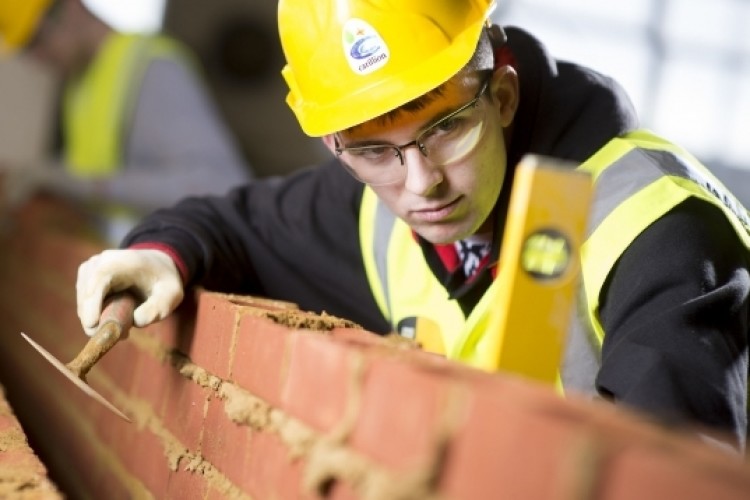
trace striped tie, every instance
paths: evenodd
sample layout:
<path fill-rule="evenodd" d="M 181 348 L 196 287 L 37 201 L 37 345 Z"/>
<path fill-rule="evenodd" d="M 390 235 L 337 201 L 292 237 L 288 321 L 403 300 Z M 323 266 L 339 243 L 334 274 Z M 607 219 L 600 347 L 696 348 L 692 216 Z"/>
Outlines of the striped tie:
<path fill-rule="evenodd" d="M 490 252 L 491 243 L 473 243 L 465 240 L 456 241 L 456 248 L 461 261 L 464 273 L 467 278 L 471 278 L 479 268 L 482 261 Z"/>

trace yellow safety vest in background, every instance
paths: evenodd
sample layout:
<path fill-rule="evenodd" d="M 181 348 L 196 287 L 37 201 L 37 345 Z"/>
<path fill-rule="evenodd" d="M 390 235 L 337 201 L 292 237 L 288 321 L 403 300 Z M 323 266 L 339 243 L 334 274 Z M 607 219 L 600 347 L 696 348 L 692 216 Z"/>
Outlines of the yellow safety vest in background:
<path fill-rule="evenodd" d="M 596 188 L 585 242 L 580 250 L 582 275 L 578 309 L 568 333 L 568 345 L 560 375 L 563 386 L 591 393 L 594 389 L 594 379 L 600 365 L 601 343 L 605 333 L 598 319 L 600 296 L 604 282 L 619 257 L 637 236 L 652 223 L 689 197 L 697 197 L 720 208 L 731 223 L 745 246 L 750 249 L 750 222 L 747 211 L 708 170 L 684 150 L 646 131 L 637 131 L 611 141 L 579 167 L 592 173 Z M 371 189 L 366 187 L 361 206 L 360 221 L 360 242 L 370 287 L 381 311 L 394 328 L 407 318 L 417 318 L 417 338 L 420 338 L 419 323 L 427 324 L 428 344 L 436 345 L 432 339 L 438 333 L 446 357 L 476 366 L 483 338 L 490 333 L 485 328 L 496 301 L 498 279 L 494 281 L 469 316 L 465 317 L 457 301 L 449 299 L 447 291 L 431 272 L 409 227 L 388 210 Z"/>
<path fill-rule="evenodd" d="M 65 164 L 69 172 L 80 177 L 100 177 L 112 175 L 123 162 L 123 143 L 128 132 L 141 81 L 149 64 L 156 58 L 177 58 L 188 61 L 188 56 L 176 41 L 163 36 L 147 36 L 131 34 L 112 33 L 104 42 L 94 58 L 83 74 L 66 85 L 62 111 Z"/>

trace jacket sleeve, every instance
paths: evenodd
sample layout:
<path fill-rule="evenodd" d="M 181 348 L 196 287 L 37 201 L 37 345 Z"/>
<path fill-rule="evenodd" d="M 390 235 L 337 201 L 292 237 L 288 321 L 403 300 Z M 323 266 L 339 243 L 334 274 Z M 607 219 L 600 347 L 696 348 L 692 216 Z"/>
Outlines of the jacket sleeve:
<path fill-rule="evenodd" d="M 605 333 L 601 369 L 597 379 L 597 390 L 619 403 L 645 411 L 671 424 L 699 425 L 742 448 L 746 439 L 747 423 L 748 327 L 750 284 L 746 249 L 738 239 L 734 230 L 719 209 L 695 199 L 690 199 L 656 222 L 639 236 L 622 256 L 608 279 L 602 301 L 601 318 Z"/>
<path fill-rule="evenodd" d="M 337 162 L 332 161 L 322 165 L 301 170 L 290 176 L 260 179 L 234 189 L 222 197 L 194 197 L 183 200 L 172 208 L 159 210 L 148 217 L 125 238 L 121 246 L 165 245 L 172 248 L 182 262 L 186 286 L 198 285 L 217 291 L 254 294 L 294 302 L 306 310 L 329 313 L 352 320 L 375 332 L 387 332 L 387 326 L 378 309 L 368 285 L 359 245 L 358 214 L 363 189 Z"/>

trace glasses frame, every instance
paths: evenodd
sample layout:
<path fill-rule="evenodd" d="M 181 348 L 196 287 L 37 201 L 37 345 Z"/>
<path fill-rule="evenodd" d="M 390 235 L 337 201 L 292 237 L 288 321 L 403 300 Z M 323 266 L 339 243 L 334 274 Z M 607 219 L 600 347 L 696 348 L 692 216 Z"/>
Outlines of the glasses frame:
<path fill-rule="evenodd" d="M 339 140 L 338 133 L 334 134 L 334 151 L 338 157 L 347 152 L 365 151 L 374 148 L 389 148 L 393 150 L 394 156 L 398 157 L 401 166 L 405 166 L 404 150 L 410 147 L 416 146 L 420 152 L 425 158 L 429 158 L 427 149 L 422 139 L 424 137 L 434 129 L 449 120 L 468 109 L 477 106 L 480 100 L 489 87 L 492 77 L 491 72 L 484 80 L 480 88 L 474 97 L 468 102 L 430 125 L 419 133 L 415 139 L 402 145 L 398 145 L 386 143 L 380 144 L 372 144 L 364 146 L 356 146 L 350 147 L 342 146 Z M 394 181 L 379 184 L 363 181 L 357 176 L 356 171 L 342 160 L 349 170 L 362 182 L 374 185 L 384 185 L 398 182 Z"/>

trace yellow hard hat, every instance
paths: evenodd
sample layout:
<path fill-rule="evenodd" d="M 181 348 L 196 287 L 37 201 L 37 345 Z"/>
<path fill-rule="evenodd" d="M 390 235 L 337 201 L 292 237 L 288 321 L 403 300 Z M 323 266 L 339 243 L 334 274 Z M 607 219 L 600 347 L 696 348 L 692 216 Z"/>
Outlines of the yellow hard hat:
<path fill-rule="evenodd" d="M 311 136 L 320 136 L 347 129 L 388 112 L 432 90 L 452 77 L 468 62 L 475 51 L 481 30 L 495 6 L 495 0 L 280 0 L 278 8 L 279 33 L 287 64 L 281 72 L 290 89 L 287 99 L 304 132 Z"/>
<path fill-rule="evenodd" d="M 39 22 L 52 0 L 2 0 L 0 3 L 0 53 L 13 51 L 25 45 L 35 33 L 37 26 Z"/>

